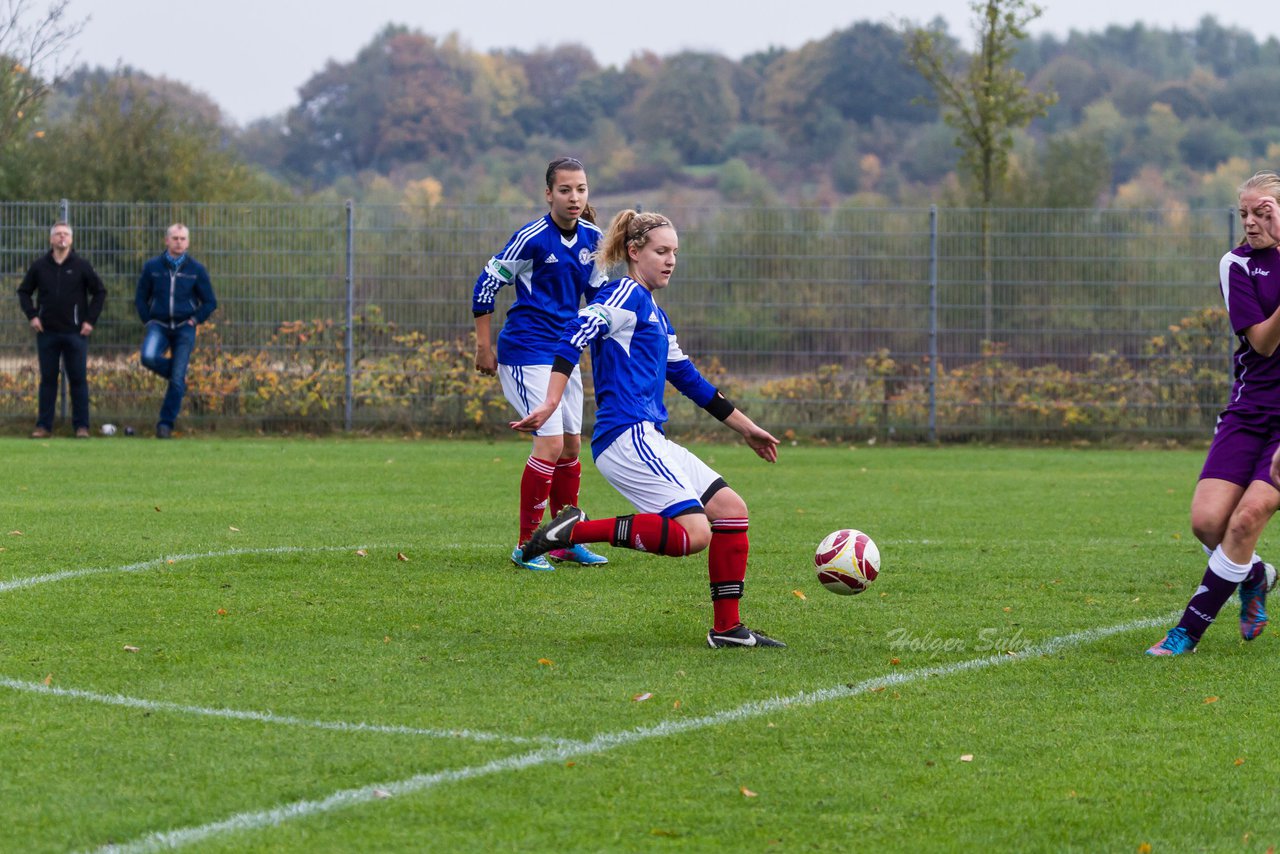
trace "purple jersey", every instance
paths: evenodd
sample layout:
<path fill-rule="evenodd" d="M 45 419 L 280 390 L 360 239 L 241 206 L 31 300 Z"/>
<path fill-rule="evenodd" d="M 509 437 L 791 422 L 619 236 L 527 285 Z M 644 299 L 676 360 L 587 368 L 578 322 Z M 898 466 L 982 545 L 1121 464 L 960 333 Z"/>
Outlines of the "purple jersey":
<path fill-rule="evenodd" d="M 1220 262 L 1220 285 L 1232 329 L 1241 341 L 1233 357 L 1234 379 L 1228 409 L 1274 413 L 1280 413 L 1280 351 L 1270 356 L 1263 356 L 1251 347 L 1244 332 L 1249 328 L 1268 319 L 1280 306 L 1280 251 L 1274 248 L 1256 250 L 1243 244 L 1224 255 Z"/>

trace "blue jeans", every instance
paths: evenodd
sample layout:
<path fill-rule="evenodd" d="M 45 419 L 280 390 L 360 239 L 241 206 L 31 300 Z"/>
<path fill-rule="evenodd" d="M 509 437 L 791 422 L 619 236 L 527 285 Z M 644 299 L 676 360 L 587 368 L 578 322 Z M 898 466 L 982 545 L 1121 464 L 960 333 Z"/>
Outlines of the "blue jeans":
<path fill-rule="evenodd" d="M 196 338 L 196 327 L 188 323 L 183 323 L 174 328 L 152 320 L 146 327 L 146 332 L 141 349 L 141 361 L 144 367 L 168 380 L 168 387 L 161 407 L 158 424 L 173 427 L 181 407 L 186 390 L 186 379 L 189 360 Z M 171 355 L 165 356 L 167 350 Z"/>
<path fill-rule="evenodd" d="M 72 406 L 73 424 L 76 429 L 89 428 L 89 396 L 87 380 L 87 362 L 88 338 L 76 332 L 58 333 L 40 331 L 37 335 L 37 348 L 40 373 L 37 426 L 51 431 L 53 427 L 55 406 L 59 383 L 59 364 L 63 364 L 67 377 Z"/>

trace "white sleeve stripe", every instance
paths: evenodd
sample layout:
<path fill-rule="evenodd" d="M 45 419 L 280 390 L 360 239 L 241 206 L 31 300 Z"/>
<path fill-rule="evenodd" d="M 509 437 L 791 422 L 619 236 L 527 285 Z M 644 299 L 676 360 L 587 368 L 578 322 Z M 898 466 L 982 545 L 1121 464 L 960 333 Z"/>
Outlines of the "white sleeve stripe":
<path fill-rule="evenodd" d="M 638 284 L 629 278 L 624 278 L 620 285 L 610 297 L 603 304 L 613 307 L 621 306 L 630 295 Z"/>
<path fill-rule="evenodd" d="M 571 336 L 569 343 L 579 351 L 584 350 L 589 343 L 600 334 L 602 328 L 607 330 L 608 326 L 604 319 L 597 314 L 584 310 L 578 315 L 587 319 L 587 323 L 581 327 Z"/>
<path fill-rule="evenodd" d="M 525 227 L 514 236 L 510 244 L 509 248 L 512 254 L 517 256 L 522 251 L 524 247 L 532 238 L 546 229 L 546 220 L 540 219 Z M 501 257 L 496 260 L 503 260 Z"/>

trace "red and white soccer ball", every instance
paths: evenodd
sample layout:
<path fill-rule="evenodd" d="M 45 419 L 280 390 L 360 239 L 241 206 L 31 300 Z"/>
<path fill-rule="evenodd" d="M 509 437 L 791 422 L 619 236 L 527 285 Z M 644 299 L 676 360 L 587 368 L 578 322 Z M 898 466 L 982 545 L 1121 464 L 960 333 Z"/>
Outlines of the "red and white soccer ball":
<path fill-rule="evenodd" d="M 818 545 L 814 559 L 818 579 L 827 590 L 842 595 L 853 595 L 863 592 L 878 575 L 880 564 L 880 554 L 878 548 L 868 535 L 855 529 L 841 529 L 831 533 Z"/>

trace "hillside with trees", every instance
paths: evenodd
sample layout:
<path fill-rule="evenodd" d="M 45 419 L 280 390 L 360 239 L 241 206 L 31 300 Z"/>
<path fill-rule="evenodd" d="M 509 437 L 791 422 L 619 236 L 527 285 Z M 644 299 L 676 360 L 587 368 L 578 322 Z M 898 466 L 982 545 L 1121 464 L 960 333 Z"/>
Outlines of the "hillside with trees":
<path fill-rule="evenodd" d="M 932 201 L 963 206 L 975 200 L 956 177 L 963 150 L 909 53 L 913 34 L 924 32 L 959 63 L 967 56 L 966 45 L 939 20 L 913 31 L 860 20 L 795 50 L 774 49 L 735 60 L 711 53 L 637 54 L 623 67 L 602 66 L 584 44 L 477 53 L 457 34 L 438 36 L 390 24 L 348 62 L 331 61 L 300 88 L 298 102 L 280 115 L 238 128 L 225 121 L 216 105 L 184 85 L 131 71 L 81 68 L 52 82 L 0 147 L 0 173 L 10 198 L 74 197 L 124 200 L 334 198 L 522 203 L 540 198 L 538 175 L 550 155 L 569 152 L 588 162 L 596 193 L 746 203 L 894 205 Z M 1258 95 L 1280 91 L 1280 44 L 1204 18 L 1193 31 L 1164 31 L 1139 25 L 1018 39 L 1008 60 L 1048 107 L 1011 135 L 1006 178 L 990 188 L 989 202 L 998 206 L 1085 207 L 1215 206 L 1232 204 L 1237 181 L 1274 157 L 1279 122 L 1251 108 Z M 21 83 L 10 68 L 0 90 Z"/>

